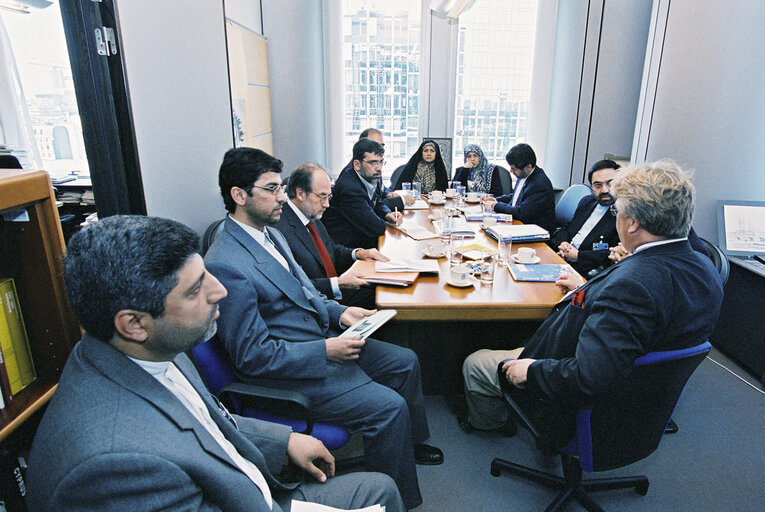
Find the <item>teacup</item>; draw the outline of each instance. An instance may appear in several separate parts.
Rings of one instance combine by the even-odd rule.
[[[476,192],[469,192],[467,195],[467,201],[472,202],[477,202],[479,199],[478,193]]]
[[[443,192],[435,190],[431,192],[430,197],[431,201],[438,202],[443,202],[445,198],[445,196]]]
[[[426,250],[429,255],[441,255],[445,254],[446,248],[444,244],[439,241],[430,241],[426,246]]]
[[[491,216],[485,216],[482,221],[482,225],[484,228],[488,228],[496,224],[497,223],[497,219],[495,217]]]
[[[530,262],[534,260],[536,256],[536,252],[535,249],[527,247],[522,247],[518,249],[516,255],[516,259],[521,262]]]
[[[464,284],[469,282],[472,273],[466,264],[460,264],[452,267],[450,271],[450,279],[452,283],[459,284]]]
[[[443,211],[439,209],[433,209],[430,214],[431,220],[439,220],[441,219],[443,215]]]
[[[457,192],[455,188],[447,188],[445,194],[447,198],[453,198],[456,196]]]

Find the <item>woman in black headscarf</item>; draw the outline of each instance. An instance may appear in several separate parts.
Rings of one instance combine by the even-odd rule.
[[[411,182],[421,182],[421,194],[427,194],[434,190],[438,190],[445,191],[448,186],[448,175],[440,151],[439,146],[432,140],[425,140],[414,155],[410,159],[404,168],[394,186],[394,190],[400,190],[402,187],[402,183]]]
[[[497,197],[503,194],[501,181],[499,174],[501,167],[489,163],[480,147],[475,144],[469,144],[464,149],[464,166],[457,168],[453,179],[461,182],[463,186],[468,187],[468,181],[473,182],[473,187],[466,190],[469,192],[478,192],[489,193]]]

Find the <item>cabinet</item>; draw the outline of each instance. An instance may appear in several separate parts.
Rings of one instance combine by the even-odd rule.
[[[64,242],[49,176],[45,171],[0,170],[0,213],[23,208],[29,218],[18,222],[11,222],[0,218],[0,276],[12,277],[15,281],[37,374],[36,380],[16,395],[0,413],[0,441],[5,439],[31,416],[43,407],[53,395],[65,361],[82,333],[66,296],[62,278],[62,257],[64,250]]]

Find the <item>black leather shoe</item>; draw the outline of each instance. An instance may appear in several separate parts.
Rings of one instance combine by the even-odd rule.
[[[673,434],[678,432],[679,428],[677,424],[671,419],[670,419],[665,429],[664,433],[667,434]]]
[[[414,455],[416,464],[425,465],[438,465],[443,463],[444,459],[443,452],[436,447],[421,443],[414,445]]]

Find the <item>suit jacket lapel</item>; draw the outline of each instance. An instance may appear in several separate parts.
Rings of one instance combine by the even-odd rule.
[[[188,430],[193,432],[202,448],[207,452],[238,470],[238,468],[208,431],[174,395],[151,375],[130,360],[126,356],[107,344],[84,335],[82,340],[84,356],[88,362],[107,378],[128,391],[141,397],[158,409],[181,430]],[[197,377],[189,380],[206,403],[210,399],[204,396],[208,393]],[[188,379],[189,372],[184,372]],[[224,435],[231,440],[225,431]]]
[[[272,255],[231,219],[227,217],[224,229],[233,237],[250,253],[254,260],[254,269],[260,273],[294,302],[301,307],[309,311],[315,312],[313,307],[308,300],[303,290],[304,284],[297,278],[297,274],[290,274]],[[290,258],[285,256],[294,273],[294,259],[290,262]],[[279,244],[275,239],[269,230],[269,235],[274,243]],[[282,248],[282,253],[286,252]]]
[[[287,206],[283,211],[282,215],[285,215],[288,223],[293,232],[294,238],[300,242],[323,269],[323,262],[322,262],[315,245],[306,227],[302,223],[291,207]]]

